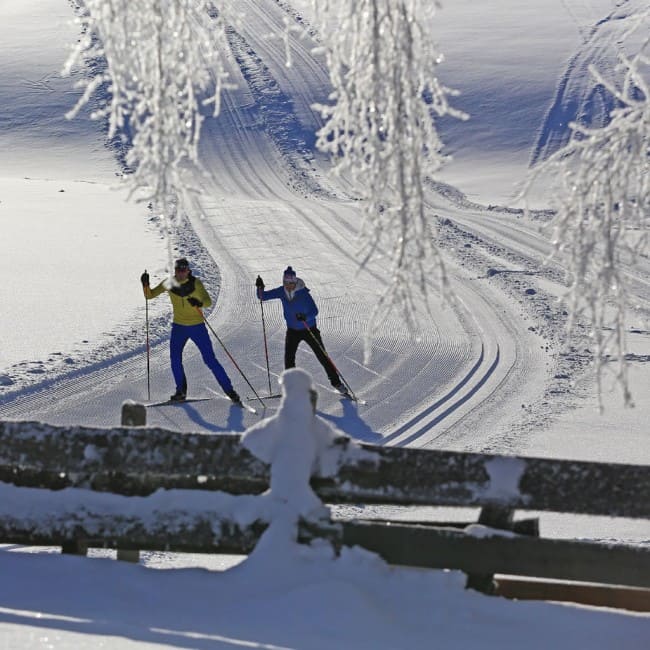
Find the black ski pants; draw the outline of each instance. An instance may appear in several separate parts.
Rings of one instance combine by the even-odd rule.
[[[326,355],[320,332],[315,326],[308,329],[299,330],[293,329],[287,329],[285,340],[285,369],[294,368],[297,349],[300,342],[305,341],[310,347],[325,370],[332,386],[338,386],[341,382],[337,370]]]

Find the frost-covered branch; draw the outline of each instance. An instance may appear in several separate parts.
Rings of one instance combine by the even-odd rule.
[[[648,230],[650,226],[650,55],[648,33],[650,10],[634,18],[633,28],[625,35],[628,43],[634,35],[643,34],[644,39],[636,55],[632,57],[621,54],[617,71],[622,79],[619,85],[610,83],[595,69],[590,70],[596,82],[615,96],[618,106],[611,111],[609,124],[601,128],[590,129],[575,123],[571,125],[573,133],[570,143],[534,170],[528,186],[549,173],[555,179],[559,205],[555,222],[554,244],[557,253],[564,254],[568,260],[571,277],[571,326],[581,317],[589,322],[594,342],[596,371],[599,391],[601,396],[603,363],[612,350],[618,358],[617,378],[622,387],[626,404],[632,404],[627,375],[626,352],[626,311],[630,306],[630,282],[639,254],[648,250]]]
[[[420,306],[428,307],[427,295],[432,285],[445,291],[447,280],[443,261],[433,241],[431,219],[427,218],[423,196],[425,180],[439,170],[443,163],[442,146],[434,124],[434,117],[447,114],[464,119],[464,114],[450,107],[448,97],[454,93],[440,84],[435,71],[442,58],[431,39],[430,28],[437,3],[427,0],[318,0],[314,5],[327,57],[333,89],[332,104],[316,106],[327,121],[318,134],[317,146],[334,157],[334,172],[349,179],[362,200],[364,217],[360,231],[362,266],[379,257],[386,257],[391,280],[371,315],[366,338],[366,355],[372,338],[393,309],[400,309],[410,327],[414,326]]]
[[[108,140],[118,136],[127,147],[125,163],[130,172],[126,176],[132,194],[137,192],[138,200],[150,202],[156,214],[161,216],[161,227],[168,233],[180,207],[188,208],[193,202],[193,193],[197,191],[191,175],[198,169],[197,146],[202,125],[201,104],[212,104],[214,116],[220,111],[220,95],[227,82],[225,59],[228,53],[223,8],[218,12],[209,1],[198,0],[80,0],[77,7],[82,33],[63,70],[68,74],[77,67],[85,66],[88,73],[78,84],[85,90],[76,105],[67,116],[72,117],[100,91],[106,91],[96,102],[92,118],[108,120]]]

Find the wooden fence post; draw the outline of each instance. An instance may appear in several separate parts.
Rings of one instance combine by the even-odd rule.
[[[62,554],[78,555],[82,556],[86,556],[88,549],[88,545],[85,541],[76,539],[72,539],[61,544],[61,550]]]
[[[117,555],[116,559],[122,561],[134,563],[139,563],[140,553],[139,549],[129,549],[117,548]]]
[[[129,400],[122,403],[121,424],[124,426],[146,426],[146,407],[142,404]]]
[[[492,504],[484,506],[481,510],[479,515],[478,524],[501,530],[512,530],[513,526],[514,510],[507,507]],[[468,574],[465,587],[471,589],[490,595],[495,594],[497,584],[495,583],[493,574]]]
[[[146,407],[142,404],[128,400],[122,404],[121,424],[124,426],[146,426]],[[139,549],[125,549],[117,548],[117,560],[135,563],[139,563],[140,553]]]

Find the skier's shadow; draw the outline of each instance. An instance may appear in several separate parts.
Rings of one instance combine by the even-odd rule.
[[[203,416],[195,406],[188,404],[182,404],[182,407],[191,421],[199,426],[203,429],[216,433],[222,432],[245,431],[244,418],[244,409],[233,404],[229,405],[229,411],[227,420],[225,426],[219,426],[208,420]]]
[[[383,440],[383,436],[372,430],[360,416],[358,412],[356,403],[348,399],[342,399],[343,415],[338,416],[318,411],[317,412],[320,417],[333,423],[337,428],[351,437],[363,442],[373,443],[377,443]]]

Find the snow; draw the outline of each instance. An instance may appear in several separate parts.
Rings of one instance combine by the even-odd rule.
[[[238,648],[518,648],[646,648],[650,634],[648,615],[538,602],[510,602],[465,591],[463,574],[392,567],[357,547],[335,557],[327,545],[297,546],[291,539],[295,514],[318,507],[305,482],[308,466],[333,471],[337,459],[318,452],[340,432],[367,443],[649,464],[650,312],[647,272],[641,268],[637,311],[630,318],[631,377],[637,408],[623,409],[615,387],[606,381],[605,412],[600,415],[583,347],[559,355],[563,329],[561,271],[543,263],[550,249],[543,214],[528,218],[510,208],[562,80],[573,72],[569,62],[598,47],[598,39],[585,37],[614,10],[610,0],[544,2],[543,10],[515,0],[479,4],[466,0],[446,3],[432,28],[447,61],[440,69],[445,83],[462,91],[456,105],[471,115],[469,123],[443,123],[440,133],[455,158],[439,178],[450,185],[426,197],[434,213],[447,220],[440,234],[458,301],[454,306],[433,305],[435,317],[413,338],[397,316],[388,320],[367,364],[363,360],[362,329],[378,292],[387,280],[380,263],[358,274],[355,259],[359,208],[326,173],[326,163],[299,138],[319,126],[308,106],[327,97],[326,75],[309,42],[298,41],[288,70],[281,40],[262,37],[282,21],[285,6],[309,18],[308,2],[242,2],[242,10],[253,10],[237,42],[245,75],[233,64],[232,74],[240,89],[226,94],[222,116],[205,122],[200,154],[208,172],[201,199],[207,217],[182,230],[174,246],[187,257],[217,303],[208,319],[263,399],[268,390],[259,305],[253,294],[258,272],[271,285],[291,263],[310,288],[320,308],[319,324],[327,350],[365,405],[358,406],[329,392],[324,372],[304,345],[296,358],[318,394],[316,418],[304,399],[310,390],[302,370],[284,376],[297,399],[267,400],[266,419],[217,400],[147,410],[149,424],[185,431],[246,433],[246,444],[275,463],[270,492],[261,500],[211,493],[157,493],[143,500],[63,490],[56,505],[70,513],[91,502],[116,511],[200,509],[208,503],[241,518],[264,513],[275,522],[249,558],[144,552],[138,566],[115,561],[111,552],[96,550],[87,558],[63,556],[55,549],[0,547],[0,647],[13,648]],[[166,276],[166,248],[144,205],[125,202],[113,153],[103,145],[101,129],[83,113],[71,123],[62,118],[79,96],[58,73],[77,34],[69,4],[61,0],[6,0],[0,9],[0,32],[6,57],[0,72],[0,147],[0,225],[3,241],[0,329],[0,418],[114,427],[124,400],[147,400],[143,299],[138,277],[146,267],[156,281]],[[543,514],[541,535],[649,544],[649,522]],[[163,399],[173,391],[168,359],[169,304],[164,296],[149,304],[152,399]],[[0,512],[55,512],[55,502],[46,491],[0,486]],[[282,364],[284,330],[280,310],[267,303],[265,311],[272,390],[276,392]],[[194,349],[185,352],[191,394],[208,396],[215,383]],[[516,489],[517,462],[492,465],[490,489],[506,495]],[[215,349],[243,396],[251,391],[216,341]],[[399,519],[441,516],[431,509],[388,511]],[[373,508],[338,507],[341,516],[373,515]],[[266,114],[263,98],[276,98],[280,113]],[[275,439],[282,433],[292,437],[291,453]],[[89,462],[98,454],[89,444],[84,453]],[[492,534],[481,527],[471,527],[471,535]]]
[[[515,458],[495,458],[486,462],[486,467],[490,480],[489,484],[486,489],[486,495],[496,499],[505,499],[519,494],[519,485],[520,479],[525,469],[525,461]]]
[[[122,285],[109,279],[117,273],[133,277],[142,272],[142,253],[148,254],[146,259],[161,267],[164,250],[148,225],[142,208],[126,201],[124,192],[115,192],[106,181],[29,178],[1,178],[0,229],[10,233],[15,245],[7,246],[3,258],[3,267],[8,271],[13,268],[22,277],[28,277],[21,288],[21,302],[15,301],[14,290],[4,283],[0,291],[0,300],[12,309],[3,309],[0,318],[3,340],[0,362],[3,368],[25,361],[25,350],[29,350],[29,360],[42,359],[50,355],[69,355],[72,341],[78,350],[98,346],[106,337],[106,332],[114,332],[123,327],[138,305],[135,295],[126,297]],[[43,323],[38,314],[63,314],[65,322],[58,327],[50,327],[47,335],[43,336]],[[51,225],[43,229],[43,223]]]
[[[320,474],[324,465],[328,465],[330,474],[336,470],[336,464],[327,461],[328,451],[336,437],[344,435],[324,421],[315,417],[310,393],[314,395],[310,374],[298,368],[285,371],[281,376],[282,401],[276,414],[248,428],[243,437],[242,444],[258,458],[271,465],[269,496],[273,499],[286,503],[294,513],[308,517],[313,510],[321,507],[320,501],[309,486],[309,479],[316,471]]]

